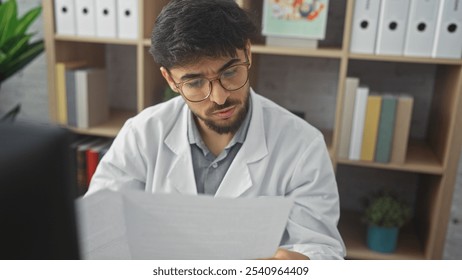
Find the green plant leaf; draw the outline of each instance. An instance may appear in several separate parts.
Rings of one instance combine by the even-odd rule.
[[[23,51],[27,49],[28,41],[30,39],[31,35],[22,35],[18,36],[12,37],[4,44],[3,49],[0,49],[5,55],[2,60],[0,57],[0,69],[4,69],[6,66],[5,65],[16,57],[20,55],[20,51],[23,49]]]
[[[2,48],[3,44],[13,35],[15,27],[17,23],[17,5],[15,0],[10,0],[0,5],[0,48]]]
[[[18,21],[16,27],[15,25],[14,35],[18,35],[25,34],[26,31],[29,27],[35,20],[40,14],[42,9],[41,7],[36,7],[28,12],[21,18]]]
[[[0,51],[0,65],[2,64],[2,60],[3,62],[7,57],[7,56],[1,49]]]
[[[17,17],[17,5],[16,0],[7,0],[5,3],[0,2],[0,82],[5,80],[15,73],[20,70],[29,63],[44,50],[44,46],[43,39],[32,44],[29,42],[33,35],[26,33],[31,24],[35,21],[42,11],[42,7],[37,7],[28,11],[19,20]]]
[[[7,55],[12,56],[18,55],[21,51],[22,50],[27,49],[29,45],[29,41],[31,37],[31,35],[27,35],[29,36],[24,36],[18,40],[17,41],[14,46],[10,48],[7,52]]]
[[[32,43],[27,50],[14,60],[12,61],[6,66],[5,71],[1,67],[0,74],[0,83],[7,79],[25,66],[29,63],[36,57],[43,52],[44,48],[44,43],[42,40],[37,42]]]

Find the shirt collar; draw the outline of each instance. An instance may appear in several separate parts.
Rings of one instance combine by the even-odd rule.
[[[195,144],[203,151],[205,156],[209,151],[202,140],[202,139],[196,124],[193,118],[193,113],[190,111],[188,115],[187,121],[187,125],[188,131],[187,130],[188,140],[190,144]],[[230,142],[225,149],[229,149],[237,143],[243,144],[246,138],[252,114],[252,99],[250,94],[249,97],[249,106],[248,111],[243,123]]]

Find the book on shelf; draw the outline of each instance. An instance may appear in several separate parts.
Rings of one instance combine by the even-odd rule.
[[[102,141],[95,144],[89,147],[86,151],[86,157],[87,161],[86,168],[87,176],[86,174],[87,183],[87,187],[90,184],[92,177],[95,172],[100,160],[100,154],[107,146],[110,141],[108,140],[102,140]]]
[[[85,193],[85,189],[81,188],[80,184],[79,183],[79,177],[78,173],[79,165],[78,153],[77,152],[79,145],[89,141],[91,138],[88,136],[84,136],[80,137],[71,143],[69,148],[70,152],[71,172],[70,170],[72,181],[73,179],[76,183],[75,184],[77,188],[77,196],[81,196]]]
[[[397,100],[396,113],[393,139],[390,163],[402,164],[405,162],[408,144],[409,135],[412,117],[413,105],[414,100],[412,96],[404,95],[400,95]]]
[[[376,149],[375,154],[375,162],[388,163],[390,159],[395,123],[395,115],[396,111],[397,97],[393,95],[387,94],[382,95],[382,101],[380,117],[377,139]]]
[[[359,160],[361,157],[361,150],[363,138],[364,127],[366,112],[367,103],[369,92],[369,87],[359,86],[357,89],[355,97],[355,101],[351,132],[349,152],[349,160]]]
[[[325,39],[327,20],[328,4],[329,0],[315,0],[311,1],[301,0],[288,1],[264,0],[263,11],[262,34],[268,37],[267,44],[281,45],[283,46],[306,47],[310,48],[317,47],[317,43],[312,42],[314,41]]]
[[[67,82],[66,72],[72,69],[76,69],[76,68],[84,66],[86,62],[80,61],[70,61],[68,62],[57,62],[55,65],[55,79],[56,91],[57,119],[58,123],[63,125],[67,124],[68,120],[68,112],[67,95],[69,88]]]
[[[355,99],[356,92],[359,85],[359,79],[352,77],[348,77],[345,81],[345,87],[343,99],[343,107],[341,117],[340,133],[339,150],[338,152],[339,158],[348,159],[351,133],[353,118]]]
[[[75,69],[70,69],[66,70],[66,84],[67,116],[67,124],[70,126],[77,127],[77,111],[76,105],[77,107],[76,100],[76,88],[75,73]]]
[[[99,138],[91,138],[81,143],[77,144],[76,153],[76,164],[77,168],[76,172],[77,176],[77,188],[79,189],[79,193],[84,193],[88,190],[88,185],[89,179],[88,181],[87,164],[87,150],[91,147],[99,144],[102,140]]]
[[[109,100],[107,86],[106,72],[104,69],[90,68],[85,69],[79,69],[75,71],[75,83],[77,123],[77,127],[82,128],[88,128],[99,124],[105,121],[109,118]]]
[[[380,114],[382,98],[380,95],[370,94],[367,99],[366,111],[364,123],[364,129],[362,137],[363,137],[361,149],[361,154],[360,159],[366,161],[373,161],[375,153],[377,140],[377,136]]]

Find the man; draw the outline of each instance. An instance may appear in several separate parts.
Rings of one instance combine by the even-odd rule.
[[[337,229],[339,214],[339,204],[337,187],[329,156],[321,133],[304,121],[272,102],[255,93],[250,87],[248,73],[252,63],[250,39],[256,34],[256,29],[249,17],[233,0],[172,0],[162,11],[156,21],[152,36],[151,52],[169,86],[181,96],[147,109],[126,122],[110,149],[99,165],[92,180],[89,193],[102,188],[120,189],[125,188],[138,189],[150,192],[201,194],[224,197],[291,196],[295,202],[279,248],[273,259],[341,259],[344,255],[344,245]]]

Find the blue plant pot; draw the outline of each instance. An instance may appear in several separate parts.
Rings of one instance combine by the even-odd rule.
[[[378,252],[387,253],[391,253],[396,250],[397,242],[398,238],[399,228],[395,228],[381,227],[373,225],[369,225],[367,233],[367,245],[370,249]]]

